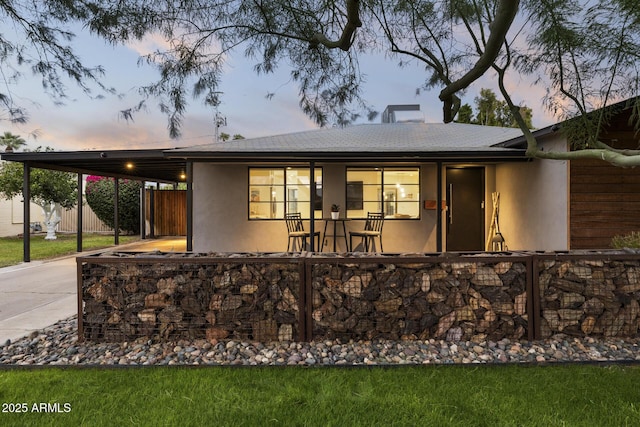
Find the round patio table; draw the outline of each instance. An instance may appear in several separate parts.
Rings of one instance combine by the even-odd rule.
[[[336,219],[328,217],[330,218],[323,218],[325,223],[324,228],[322,246],[321,246],[324,251],[325,244],[327,237],[333,238],[333,252],[336,252],[336,242],[337,238],[344,238],[345,245],[347,253],[349,250],[349,246],[347,238],[346,227],[345,222],[351,220],[347,218],[338,218]],[[330,222],[334,223],[333,224],[333,234],[327,234],[327,227]],[[338,230],[337,224],[341,222],[342,228],[342,234],[337,234]]]

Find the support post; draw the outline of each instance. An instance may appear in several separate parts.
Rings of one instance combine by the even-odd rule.
[[[149,237],[152,239],[156,238],[155,237],[155,191],[157,190],[152,187],[150,188],[149,199],[149,210],[150,226]]]
[[[140,194],[140,236],[141,240],[146,239],[146,194],[145,183],[146,182],[142,181],[142,186]]]
[[[29,163],[25,162],[23,165],[23,215],[23,262],[30,262],[30,199],[31,195],[30,188],[30,175],[31,167]]]
[[[193,251],[193,183],[193,162],[187,162],[186,169],[187,178],[186,211],[187,216],[186,245],[186,249],[189,253]]]
[[[114,198],[114,244],[119,246],[119,179],[115,177]]]
[[[310,165],[310,186],[311,184],[310,193],[311,191],[310,198],[310,248],[311,252],[315,252],[315,204],[316,194],[315,171],[315,162],[311,160]]]
[[[443,215],[442,206],[442,187],[443,181],[442,177],[443,171],[442,162],[437,162],[437,202],[437,206],[436,210],[437,214],[436,233],[436,252],[443,252],[443,231],[442,233],[443,222],[442,213]]]
[[[78,172],[77,193],[77,248],[77,252],[82,252],[83,248],[83,198],[82,194],[83,186],[83,174]]]

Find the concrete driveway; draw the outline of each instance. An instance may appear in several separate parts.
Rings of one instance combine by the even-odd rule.
[[[49,261],[34,261],[0,269],[0,346],[8,340],[13,341],[29,334],[35,330],[40,330],[77,313],[77,274],[76,257],[108,250],[131,251],[146,251],[159,250],[165,252],[175,251],[180,252],[185,251],[187,241],[183,238],[169,238],[165,239],[146,240],[101,250],[83,253]]]

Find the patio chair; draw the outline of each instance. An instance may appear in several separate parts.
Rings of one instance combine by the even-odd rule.
[[[368,253],[371,248],[375,253],[375,238],[379,238],[380,248],[380,252],[383,252],[382,237],[382,230],[384,222],[384,214],[380,212],[376,213],[369,212],[365,224],[364,229],[359,231],[352,231],[349,233],[350,237],[350,246],[353,251],[353,237],[357,237],[362,239],[362,243],[364,246],[364,251]]]
[[[288,241],[287,252],[294,251],[301,251],[307,247],[308,247],[307,238],[310,238],[311,233],[304,230],[304,228],[300,213],[286,213],[285,217],[288,233]],[[319,251],[319,246],[320,242],[319,240],[320,232],[314,232],[314,238],[317,247],[317,251]]]

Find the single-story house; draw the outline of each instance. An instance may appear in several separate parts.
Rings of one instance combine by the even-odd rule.
[[[307,231],[324,231],[324,218],[329,217],[331,204],[339,204],[348,231],[362,229],[367,212],[384,212],[383,237],[385,252],[484,251],[492,219],[492,192],[500,192],[499,226],[509,250],[560,250],[607,247],[612,236],[640,229],[640,218],[635,214],[640,204],[640,179],[637,172],[613,167],[598,161],[567,161],[533,160],[526,157],[524,139],[519,129],[491,127],[464,124],[412,123],[367,124],[208,144],[176,149],[24,153],[2,154],[3,159],[23,162],[30,166],[164,182],[187,181],[187,249],[199,252],[269,252],[286,250],[288,239],[284,218],[287,212],[301,212]],[[630,112],[623,111],[602,137],[616,147],[638,146],[638,137],[628,120]],[[554,125],[534,132],[545,150],[563,151],[570,148],[558,125]],[[346,250],[344,239],[338,239],[337,251]]]

